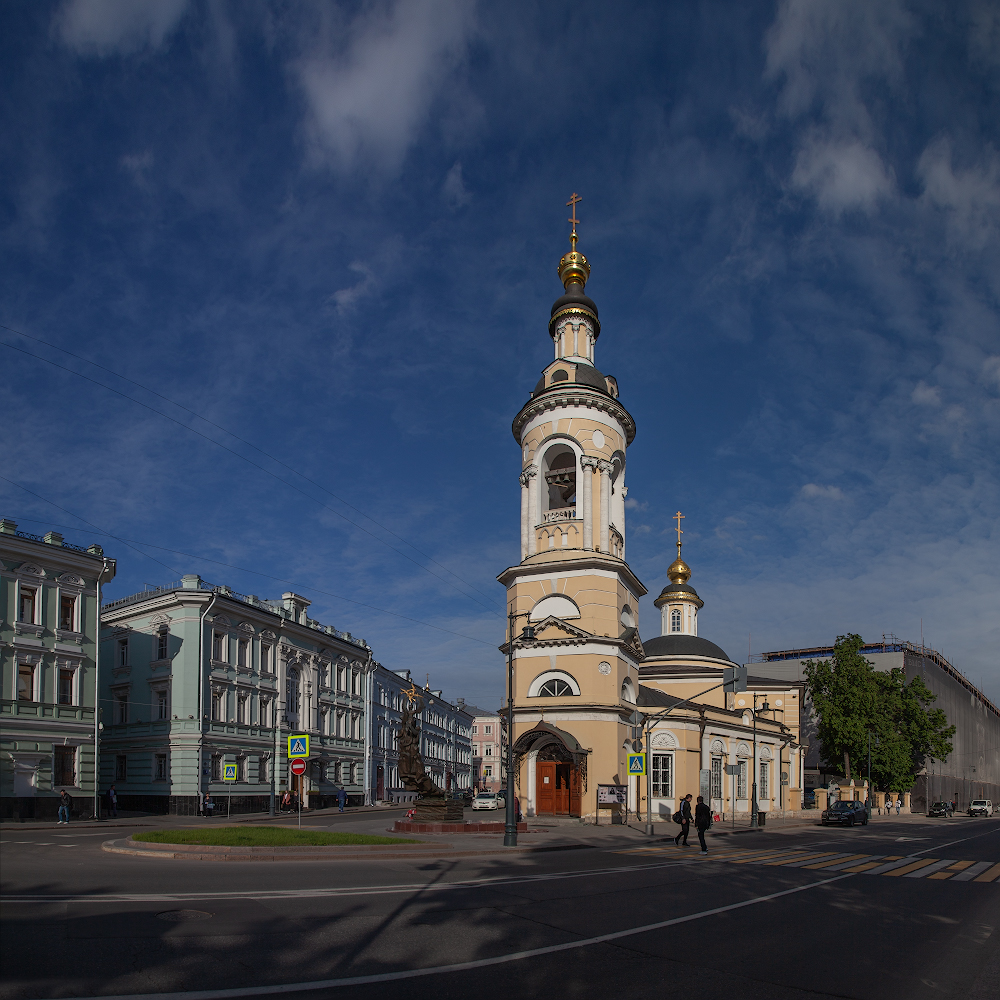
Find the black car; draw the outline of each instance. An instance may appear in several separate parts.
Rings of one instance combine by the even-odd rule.
[[[853,801],[840,801],[833,803],[829,809],[823,811],[821,821],[824,826],[834,824],[852,826],[856,823],[867,826],[868,818],[865,803],[855,800]]]
[[[934,817],[939,816],[950,817],[953,813],[951,802],[943,801],[933,802],[928,811],[928,817]]]

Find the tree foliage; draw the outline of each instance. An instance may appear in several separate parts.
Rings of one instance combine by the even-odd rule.
[[[931,708],[935,697],[918,675],[908,683],[901,667],[881,673],[860,652],[864,640],[857,634],[837,636],[832,659],[804,662],[806,686],[818,718],[818,731],[824,764],[857,779],[867,774],[869,749],[871,754],[871,774],[873,787],[897,792],[911,787],[927,760],[944,760],[951,752],[955,726],[949,726],[944,710]]]

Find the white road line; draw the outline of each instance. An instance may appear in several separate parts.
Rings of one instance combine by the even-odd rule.
[[[63,895],[24,895],[12,894],[0,896],[1,903],[56,903],[75,902],[98,903],[149,902],[176,902],[180,901],[246,899],[262,900],[396,894],[517,885],[566,879],[658,870],[682,866],[685,862],[679,859],[677,861],[560,873],[553,873],[519,876],[498,876],[454,882],[406,884],[391,886],[367,886],[332,888],[265,890],[250,890],[239,892],[212,892],[90,895],[85,894]]]
[[[965,842],[972,839],[977,839],[983,836],[993,835],[1000,832],[1000,826],[983,833],[927,848],[912,853],[914,856],[932,851],[942,850],[947,847],[956,844]]]
[[[226,1000],[239,997],[266,996],[396,981],[478,969],[577,949],[618,940],[655,931],[765,902],[845,879],[855,877],[851,872],[801,886],[684,916],[570,942],[517,952],[491,958],[434,967],[371,975],[299,983],[226,989],[101,996],[97,1000]],[[69,998],[69,1000],[96,1000],[93,994],[89,997]]]

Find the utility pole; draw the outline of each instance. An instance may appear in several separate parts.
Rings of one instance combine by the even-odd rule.
[[[514,796],[515,790],[515,779],[513,761],[514,729],[513,702],[513,665],[514,635],[513,630],[515,622],[518,618],[530,616],[530,612],[518,614],[510,611],[508,616],[509,620],[508,639],[508,682],[506,766],[507,770],[506,793],[506,808],[504,846],[517,846],[517,814]],[[520,638],[525,642],[533,642],[535,638],[534,630],[530,623],[523,628]]]

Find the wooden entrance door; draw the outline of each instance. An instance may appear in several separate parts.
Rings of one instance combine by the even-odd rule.
[[[536,765],[536,812],[540,814],[553,815],[555,811],[556,762],[538,761]]]

